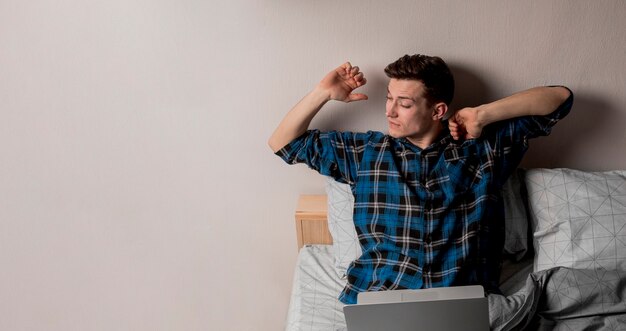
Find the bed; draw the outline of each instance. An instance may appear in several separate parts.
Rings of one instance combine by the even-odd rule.
[[[508,181],[503,191],[506,215],[506,235],[500,288],[504,295],[489,295],[490,321],[492,330],[626,330],[626,199],[626,171],[587,172],[570,169],[520,169]],[[352,220],[353,199],[349,187],[328,179],[326,185],[326,196],[302,196],[296,214],[299,251],[285,330],[346,330],[342,303],[336,299],[346,283],[344,274],[350,262],[361,254]]]

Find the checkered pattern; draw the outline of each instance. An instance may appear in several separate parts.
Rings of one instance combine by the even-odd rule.
[[[481,138],[456,143],[446,131],[433,145],[422,150],[405,139],[396,139],[379,132],[358,133],[308,131],[276,153],[289,164],[304,163],[313,169],[340,182],[350,184],[355,197],[354,220],[363,254],[347,270],[348,283],[339,297],[343,303],[355,303],[358,292],[367,291],[437,287],[470,284],[480,284],[496,292],[504,237],[504,221],[501,190],[506,179],[517,166],[527,148],[527,139],[542,135],[547,135],[554,124],[569,112],[573,99],[571,95],[556,111],[545,117],[528,116],[498,123],[485,128]]]

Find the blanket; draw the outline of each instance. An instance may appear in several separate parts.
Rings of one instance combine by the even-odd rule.
[[[524,286],[520,290],[508,296],[492,294],[488,296],[490,322],[491,330],[626,330],[626,271],[614,271],[601,269],[587,270],[559,267],[529,274]]]

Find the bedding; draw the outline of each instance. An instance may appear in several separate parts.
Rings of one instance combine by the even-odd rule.
[[[340,183],[327,176],[326,185],[326,191],[328,198],[328,219],[329,231],[333,239],[333,246],[336,271],[340,277],[344,277],[347,269],[350,263],[361,255],[362,251],[359,243],[355,227],[352,219],[354,204],[354,198],[349,185]]]
[[[334,265],[334,255],[331,245],[306,245],[300,250],[294,274],[294,278],[288,314],[286,330],[345,330],[346,326],[343,314],[343,304],[337,299],[346,282],[336,272]]]
[[[534,244],[536,253],[535,271],[561,266],[588,269],[626,269],[626,171],[586,172],[569,169],[531,169],[526,176],[526,182],[530,204]]]
[[[623,282],[626,277],[626,273],[622,271],[575,269],[559,267],[528,274],[528,267],[533,268],[531,263],[503,282],[503,290],[520,284],[519,288],[507,295],[492,295],[488,296],[491,330],[626,330],[626,288]],[[346,330],[342,304],[336,297],[346,283],[335,272],[332,245],[307,245],[300,250],[296,267],[286,329],[290,331],[303,330]]]
[[[626,330],[626,206],[626,171],[586,172],[569,169],[531,169],[526,171],[520,170],[504,189],[507,235],[505,249],[508,259],[504,261],[500,287],[504,295],[489,295],[490,322],[492,330]],[[328,198],[328,222],[333,241],[332,245],[306,245],[300,252],[296,269],[287,325],[287,330],[346,330],[342,310],[343,304],[336,299],[345,285],[344,272],[349,263],[361,253],[351,219],[351,194],[349,186],[329,181],[326,186]],[[532,247],[528,245],[531,233]]]
[[[552,330],[556,331],[565,330],[626,330],[626,288],[624,282],[626,275],[625,271],[600,269],[574,269],[562,267],[557,267],[532,273],[528,276],[524,285],[520,290],[509,296],[495,295],[488,295],[491,330]]]

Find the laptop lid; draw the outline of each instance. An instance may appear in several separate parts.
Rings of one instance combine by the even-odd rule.
[[[458,299],[481,298],[485,296],[484,288],[479,285],[473,285],[469,286],[464,286],[448,287],[421,289],[414,289],[398,290],[384,291],[362,292],[357,295],[357,304],[390,303],[400,302],[419,301],[451,300]]]
[[[415,301],[402,302],[402,301],[378,303],[362,303],[344,306],[344,313],[348,331],[421,331],[456,331],[460,330],[471,331],[489,331],[488,301],[484,296],[484,292],[480,292],[480,297],[467,298],[441,299],[451,293],[445,290],[440,294],[434,295],[432,291],[424,292],[431,296],[440,296],[432,300],[420,300],[426,297],[419,298]],[[472,296],[477,293],[476,289],[467,289]],[[405,291],[405,293],[394,293],[391,295],[406,294],[410,293]],[[409,290],[413,292],[420,292],[425,290]],[[370,295],[365,295],[366,301],[370,299]],[[389,293],[398,291],[385,291]],[[359,301],[364,300],[360,297]]]

